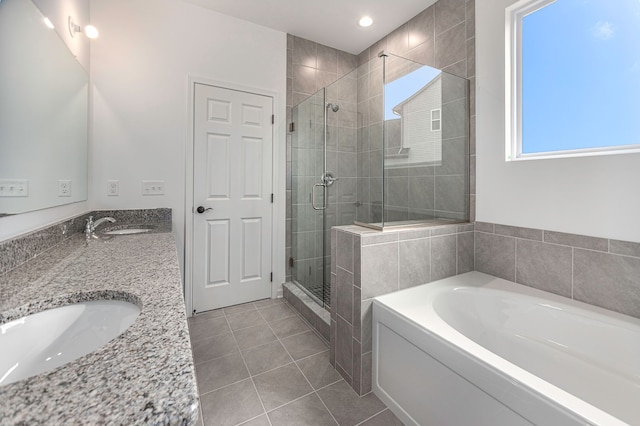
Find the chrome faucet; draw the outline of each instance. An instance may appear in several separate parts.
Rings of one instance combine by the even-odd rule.
[[[93,231],[101,224],[106,221],[110,222],[111,223],[115,223],[116,221],[117,220],[111,217],[104,217],[99,219],[98,219],[93,222]]]
[[[85,233],[88,241],[96,228],[98,226],[104,222],[107,221],[111,223],[115,223],[116,221],[117,220],[111,217],[105,217],[98,219],[95,221],[93,220],[93,216],[91,216],[86,220]]]

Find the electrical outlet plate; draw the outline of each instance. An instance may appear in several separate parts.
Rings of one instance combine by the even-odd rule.
[[[142,196],[153,195],[164,195],[164,186],[165,182],[162,180],[142,180]]]
[[[70,197],[71,195],[71,180],[59,180],[58,183],[58,196],[61,197]]]
[[[107,195],[110,196],[118,196],[119,194],[119,181],[117,180],[108,180],[107,183]]]
[[[28,197],[28,179],[0,179],[0,197]]]

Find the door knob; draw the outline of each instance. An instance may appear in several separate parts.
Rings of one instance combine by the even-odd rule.
[[[196,208],[197,213],[201,214],[208,210],[214,210],[211,208],[206,208],[202,206],[200,206]]]

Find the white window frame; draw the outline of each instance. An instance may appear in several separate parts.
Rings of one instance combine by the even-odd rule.
[[[431,131],[441,131],[442,129],[442,113],[440,108],[436,108],[438,109],[433,109],[430,111],[431,125]],[[435,111],[439,112],[439,118],[435,119],[434,118],[434,112],[437,112]],[[439,127],[438,129],[434,129],[434,123],[437,122]]]
[[[602,155],[633,153],[640,153],[640,144],[633,145],[613,146],[567,150],[535,153],[522,153],[522,110],[521,106],[522,88],[522,19],[526,16],[556,1],[557,0],[519,0],[505,9],[505,117],[505,161],[512,161]]]

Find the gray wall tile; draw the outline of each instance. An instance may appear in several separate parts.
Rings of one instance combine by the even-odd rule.
[[[427,238],[399,242],[399,288],[402,289],[411,287],[429,282],[431,274],[430,247],[430,239]]]
[[[495,225],[491,223],[479,222],[475,222],[475,230],[478,231],[488,233],[494,233]]]
[[[547,291],[567,297],[572,297],[572,248],[564,246],[526,240],[517,240],[516,282],[522,284],[542,290]]]
[[[457,260],[456,249],[456,235],[446,235],[448,236],[433,237],[431,240],[431,280],[433,281],[456,275],[456,264]]]
[[[317,48],[317,43],[304,39],[298,37],[294,37],[293,40],[293,48],[292,46],[293,54],[292,63],[295,65],[302,65],[309,67],[316,68],[317,64],[316,60]]]
[[[361,265],[361,236],[354,236],[353,247],[354,258],[353,263],[354,261],[354,272],[353,270],[354,278],[354,286],[361,288],[361,270],[362,272]]]
[[[350,324],[353,324],[353,305],[354,301],[353,286],[353,274],[341,268],[338,268],[336,277],[337,281],[337,299],[336,301],[337,305],[331,305],[336,307],[337,313]]]
[[[387,52],[397,55],[401,55],[408,50],[409,46],[408,37],[408,24],[404,24],[399,27],[387,36]]]
[[[361,301],[361,334],[362,338],[361,340],[363,353],[370,352],[372,349],[372,304],[373,300],[371,299]]]
[[[337,266],[342,268],[349,272],[353,272],[353,234],[337,230],[336,258],[336,262]]]
[[[338,51],[333,48],[319,44],[317,44],[317,69],[322,70],[328,71],[332,73],[337,74],[338,66]]]
[[[301,65],[294,65],[292,75],[293,91],[300,93],[311,94],[315,93],[316,89],[316,70],[317,69]]]
[[[435,36],[435,26],[434,15],[435,7],[431,5],[408,22],[408,48],[411,49],[429,42],[433,43]]]
[[[475,270],[474,269],[474,232],[465,232],[463,233],[457,234],[457,274],[461,274]]]
[[[559,244],[575,247],[593,250],[604,251],[608,251],[608,240],[606,239],[580,235],[551,231],[544,231],[544,242]]]
[[[477,271],[492,275],[515,282],[515,239],[511,237],[506,237],[480,232],[476,232],[475,239],[475,267]]]
[[[577,300],[636,317],[640,317],[640,259],[580,249],[574,249],[574,298]]]
[[[629,242],[616,240],[610,240],[610,252],[617,254],[638,257],[640,257],[640,243]]]
[[[360,395],[361,389],[362,360],[362,356],[361,343],[354,338],[352,342],[353,348],[353,369],[352,373],[353,377],[352,386],[355,391]]]
[[[361,250],[362,264],[362,269],[361,286],[363,300],[392,292],[398,290],[398,243],[387,243],[377,245],[367,246],[363,246]]]
[[[435,66],[441,69],[465,59],[466,55],[466,30],[465,23],[461,23],[441,33],[436,35],[435,42]],[[466,77],[466,67],[465,72],[461,77]]]
[[[372,389],[372,352],[369,352],[362,355],[361,364],[361,395],[369,393]]]
[[[495,234],[514,237],[519,238],[539,241],[543,241],[543,231],[534,229],[503,225],[495,224]]]
[[[352,376],[353,359],[352,340],[352,326],[338,316],[337,321],[337,331],[336,354],[336,363],[341,366],[348,376]]]
[[[380,244],[385,243],[394,242],[398,241],[398,233],[394,232],[386,233],[378,231],[378,232],[362,235],[362,246],[366,246],[376,244]]]
[[[398,230],[398,237],[399,241],[409,240],[414,239],[429,238],[431,235],[431,229],[427,227],[427,228],[418,229],[414,230]]]
[[[435,8],[435,31],[437,35],[465,21],[466,15],[466,5],[464,0],[439,0],[434,4]]]

